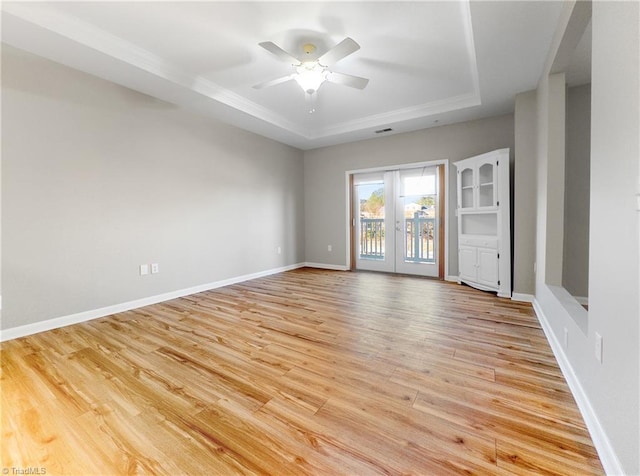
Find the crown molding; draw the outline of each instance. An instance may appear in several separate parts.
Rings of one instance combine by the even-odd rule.
[[[434,101],[429,103],[408,107],[366,117],[342,123],[322,129],[322,133],[311,138],[315,139],[376,127],[380,124],[392,123],[419,118],[440,113],[453,111],[469,107],[481,105],[480,96],[474,93],[470,93]]]
[[[199,106],[199,110],[237,125],[242,123],[242,113],[256,120],[248,130],[268,135],[267,128],[273,133],[275,128],[281,131],[280,136],[289,138],[288,143],[302,144],[378,127],[381,124],[391,124],[481,105],[478,74],[469,1],[460,3],[460,10],[465,32],[468,69],[471,77],[472,91],[443,99],[359,118],[318,128],[304,127],[267,108],[200,76],[190,75],[161,57],[124,39],[79,19],[32,3],[6,3],[2,4],[3,24],[3,41],[8,44],[48,58],[66,65],[174,103],[193,106],[193,94],[206,98]],[[229,115],[230,111],[223,106],[237,111]]]
[[[10,24],[14,17],[41,29],[55,34],[79,45],[89,48],[127,65],[135,67],[153,75],[207,97],[211,99],[306,138],[309,136],[308,132],[280,115],[222,87],[215,83],[202,77],[189,75],[160,57],[134,44],[78,19],[51,11],[46,11],[28,3],[6,3],[2,5],[3,21]],[[11,30],[6,28],[2,40],[13,45]],[[22,40],[16,47],[26,46]],[[72,66],[72,60],[63,63]]]

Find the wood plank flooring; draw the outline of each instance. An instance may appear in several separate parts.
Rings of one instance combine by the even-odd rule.
[[[8,342],[2,343],[2,468],[46,468],[46,475],[187,474],[351,474],[491,474],[604,474],[578,410],[530,306],[454,284],[425,279],[381,274],[299,269]]]

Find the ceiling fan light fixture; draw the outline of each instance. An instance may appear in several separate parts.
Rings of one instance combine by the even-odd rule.
[[[323,82],[327,80],[327,71],[325,67],[321,65],[316,61],[311,62],[304,62],[296,68],[296,74],[294,77],[295,80],[306,93],[311,94],[315,93]]]
[[[305,61],[290,54],[272,42],[268,41],[259,43],[259,45],[277,57],[295,68],[295,73],[254,85],[253,88],[260,89],[289,81],[294,79],[305,93],[307,99],[315,97],[318,90],[325,81],[358,89],[364,89],[370,81],[365,78],[337,72],[331,69],[333,64],[358,50],[360,46],[352,39],[348,37],[316,59]],[[308,43],[302,46],[306,57],[315,58],[314,53],[316,49],[315,45]],[[313,109],[308,112],[313,113]]]

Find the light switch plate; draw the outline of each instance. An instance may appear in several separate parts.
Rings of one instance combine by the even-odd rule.
[[[596,332],[595,335],[595,355],[597,360],[601,363],[603,362],[603,339],[601,335]]]
[[[147,264],[144,264],[140,265],[140,274],[141,276],[150,274],[149,273],[149,265]]]

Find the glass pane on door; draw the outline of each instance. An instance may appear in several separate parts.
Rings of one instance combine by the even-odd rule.
[[[436,263],[436,224],[437,196],[435,167],[415,170],[401,173],[400,196],[402,215],[402,227],[404,231],[403,244],[403,257],[405,262],[420,263]]]
[[[359,234],[358,251],[360,259],[384,260],[385,254],[385,189],[383,180],[378,182],[360,184],[356,186],[357,194],[357,202],[359,205]]]

